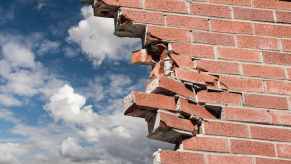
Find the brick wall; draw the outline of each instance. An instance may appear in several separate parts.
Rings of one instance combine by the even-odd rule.
[[[162,150],[154,153],[154,163],[159,164],[277,164],[291,164],[291,158],[291,98],[291,2],[276,0],[119,0],[96,0],[92,3],[96,16],[115,18],[115,35],[122,37],[136,37],[142,39],[144,49],[133,52],[132,57],[132,63],[149,65],[152,69],[150,73],[145,92],[134,91],[124,99],[125,115],[146,119],[150,138],[176,144],[176,150]]]

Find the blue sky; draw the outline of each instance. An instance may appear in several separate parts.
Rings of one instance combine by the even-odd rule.
[[[1,0],[0,9],[0,138],[0,164],[37,164],[42,163],[53,164],[141,164],[151,163],[151,155],[159,147],[169,146],[145,138],[147,128],[142,120],[122,116],[122,98],[132,90],[142,90],[146,81],[148,67],[133,65],[129,63],[130,52],[140,48],[141,44],[139,39],[119,38],[113,36],[113,20],[93,17],[91,8],[79,5],[79,0]]]

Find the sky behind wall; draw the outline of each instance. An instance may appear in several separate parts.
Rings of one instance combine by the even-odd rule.
[[[0,0],[0,119],[0,164],[94,164],[146,164],[151,163],[152,159],[151,155],[157,148],[167,146],[160,143],[146,139],[146,127],[142,120],[122,116],[122,98],[128,94],[132,89],[142,90],[147,76],[147,67],[131,65],[129,59],[131,51],[140,48],[141,44],[138,39],[120,38],[113,36],[113,20],[93,17],[91,7],[81,7],[78,0]]]

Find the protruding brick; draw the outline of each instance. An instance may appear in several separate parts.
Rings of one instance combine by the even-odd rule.
[[[164,93],[169,95],[170,94],[174,95],[177,94],[184,97],[189,98],[194,97],[194,93],[189,89],[182,83],[164,76],[162,76],[158,78],[153,80],[148,84],[146,90],[148,91],[146,92],[157,93]]]
[[[175,69],[175,74],[178,79],[196,84],[206,85],[210,85],[215,86],[217,82],[217,77],[209,75],[205,73],[200,73],[183,69]]]
[[[231,123],[229,122],[208,121],[207,121],[205,123],[204,121],[204,126],[203,126],[205,134],[207,135],[224,136],[235,137],[248,138],[249,136],[248,128],[247,125]]]
[[[181,98],[180,98],[177,105],[178,105],[178,111],[185,114],[189,115],[193,115],[200,118],[205,119],[214,119],[215,117],[208,111],[203,107],[196,104],[190,103],[186,100]]]
[[[153,64],[152,58],[151,55],[148,54],[146,50],[147,49],[140,49],[142,50],[134,51],[132,54],[131,58],[131,62],[134,64],[144,64],[149,65]]]
[[[256,107],[261,108],[273,109],[284,110],[288,110],[288,105],[287,98],[285,97],[272,96],[264,95],[246,94],[244,95],[245,99],[245,102],[244,102],[246,106]]]
[[[148,137],[154,139],[171,143],[179,143],[181,139],[183,139],[191,137],[196,134],[197,128],[190,120],[178,118],[178,116],[158,111],[155,115],[154,117],[148,118],[147,118],[149,133]]]
[[[228,143],[226,139],[219,138],[215,137],[205,137],[195,136],[182,142],[183,148],[183,149],[187,150],[202,151],[219,152],[229,152],[228,147]]]
[[[235,154],[242,154],[257,155],[266,156],[275,157],[275,151],[274,144],[270,143],[254,141],[238,140],[231,139],[231,152]]]
[[[130,116],[139,117],[145,117],[146,113],[150,111],[155,111],[159,109],[162,109],[171,111],[175,112],[176,110],[176,106],[175,99],[176,98],[167,96],[156,94],[149,94],[141,92],[134,91],[128,96],[124,99],[124,102],[125,114]]]
[[[183,55],[179,54],[171,53],[170,56],[176,65],[181,68],[184,67],[193,68],[194,64],[193,65],[192,57],[187,55]]]

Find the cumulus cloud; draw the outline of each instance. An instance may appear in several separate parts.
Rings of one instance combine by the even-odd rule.
[[[39,35],[34,35],[28,39],[24,39],[24,37],[7,35],[0,34],[0,98],[0,105],[9,106],[17,106],[21,105],[19,97],[29,98],[38,94],[47,93],[48,91],[47,84],[51,84],[48,87],[53,88],[52,84],[56,84],[56,88],[60,84],[53,82],[58,80],[54,76],[50,74],[42,64],[35,59],[35,54],[33,51],[32,42],[36,39],[34,38],[39,38]],[[39,47],[38,50],[42,50]],[[47,94],[42,94],[45,96]]]
[[[103,106],[103,111],[99,113],[93,110],[92,106],[86,106],[86,98],[78,93],[76,93],[72,87],[68,85],[65,85],[56,92],[50,99],[45,108],[56,120],[63,120],[66,124],[75,125],[78,136],[78,139],[70,137],[66,138],[62,143],[61,150],[63,156],[72,161],[85,162],[83,161],[99,163],[114,164],[120,163],[122,164],[151,163],[151,154],[162,144],[155,142],[146,139],[145,123],[141,120],[123,116],[121,106],[122,106],[120,96],[110,96],[110,93],[103,93],[106,98],[113,99],[109,102],[107,102],[107,106]],[[132,87],[130,78],[124,75],[112,75],[109,79],[109,83],[110,91],[114,91],[116,86],[124,86],[125,89]],[[91,144],[81,145],[80,141]],[[118,83],[116,81],[117,79],[125,81]],[[101,103],[105,98],[99,100]],[[101,79],[98,83],[102,83]],[[116,93],[120,94],[118,90]],[[123,92],[124,95],[127,92]]]
[[[113,35],[114,29],[114,23],[113,19],[106,18],[102,18],[93,16],[93,9],[90,7],[83,7],[81,11],[82,15],[83,15],[84,19],[80,21],[78,25],[70,28],[68,32],[69,32],[69,36],[68,40],[79,44],[82,50],[93,63],[97,65],[101,64],[107,58],[116,61],[122,60],[127,58],[127,54],[128,54],[137,47],[140,43],[138,39],[120,38]]]

